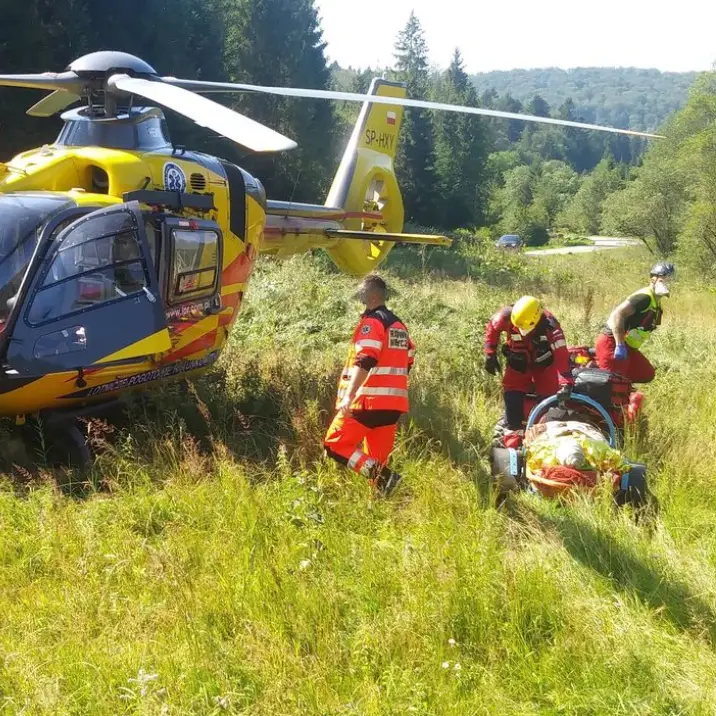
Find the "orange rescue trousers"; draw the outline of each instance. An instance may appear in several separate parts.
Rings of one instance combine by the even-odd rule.
[[[328,430],[324,443],[325,450],[329,457],[370,479],[375,479],[380,472],[387,471],[386,465],[393,450],[398,421],[401,413],[391,411],[355,411],[349,416],[345,416],[338,412]]]

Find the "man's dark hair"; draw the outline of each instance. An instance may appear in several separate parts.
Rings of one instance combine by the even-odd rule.
[[[358,291],[377,291],[385,298],[388,292],[388,288],[386,282],[381,277],[376,274],[368,274],[363,280]]]

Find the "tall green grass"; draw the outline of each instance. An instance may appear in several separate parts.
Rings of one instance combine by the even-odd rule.
[[[716,296],[685,277],[675,284],[662,327],[646,349],[660,371],[647,393],[648,430],[629,437],[631,456],[645,460],[662,512],[643,525],[614,510],[606,495],[565,508],[524,495],[499,512],[490,500],[485,449],[500,408],[499,383],[482,371],[483,323],[504,303],[527,291],[538,293],[559,317],[572,343],[591,342],[612,305],[643,282],[651,257],[637,249],[586,256],[502,260],[494,254],[395,251],[386,273],[397,293],[390,305],[407,322],[419,348],[412,383],[412,412],[400,431],[395,461],[406,480],[391,500],[375,500],[362,480],[323,458],[321,446],[348,337],[360,308],[349,299],[355,282],[337,274],[320,258],[260,263],[243,316],[216,371],[186,387],[173,385],[151,399],[134,398],[114,426],[92,425],[99,458],[89,476],[10,468],[0,491],[0,714],[244,714],[249,715],[712,714],[716,711],[716,387]],[[83,491],[62,486],[82,480]]]

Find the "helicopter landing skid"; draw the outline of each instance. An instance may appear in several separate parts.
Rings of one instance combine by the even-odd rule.
[[[91,466],[93,458],[87,437],[87,427],[82,418],[98,418],[120,405],[120,399],[112,399],[101,403],[42,412],[31,421],[32,438],[37,450],[43,461],[56,466],[73,467],[79,469],[85,469]]]

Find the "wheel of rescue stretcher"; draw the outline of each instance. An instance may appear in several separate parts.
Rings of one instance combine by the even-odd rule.
[[[492,483],[496,493],[496,501],[498,505],[504,501],[510,493],[517,492],[520,488],[520,484],[523,468],[523,461],[521,452],[513,449],[496,446],[491,446],[490,459]]]
[[[650,493],[648,487],[646,466],[643,464],[632,464],[629,472],[620,489],[616,492],[615,497],[616,504],[620,507],[629,504],[636,508],[644,508],[653,498]]]

